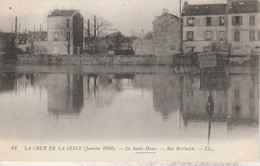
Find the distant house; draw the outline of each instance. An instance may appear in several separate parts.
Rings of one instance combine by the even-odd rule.
[[[46,41],[42,41],[34,42],[35,46],[42,49],[41,53],[47,52],[47,54],[82,54],[83,52],[83,18],[79,11],[80,10],[60,10],[56,9],[49,14],[47,18],[47,43]]]
[[[168,12],[169,11],[165,9],[164,8],[162,16],[157,16],[155,20],[153,22],[153,32],[154,54],[158,56],[166,56],[173,55],[177,53],[180,53],[180,46],[181,42],[180,37],[181,33],[180,32],[180,21],[178,17]]]
[[[228,0],[228,41],[231,45],[231,54],[234,55],[247,55],[256,54],[260,55],[260,4],[258,0]]]
[[[183,47],[184,53],[191,52],[201,52],[210,51],[212,43],[226,43],[227,39],[227,31],[226,24],[227,26],[226,10],[227,4],[208,4],[190,5],[185,1],[182,13],[183,23]]]

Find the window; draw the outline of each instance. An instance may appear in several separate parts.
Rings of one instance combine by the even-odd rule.
[[[255,16],[250,16],[250,20],[249,25],[254,26],[255,24]]]
[[[239,47],[235,47],[234,50],[234,54],[236,55],[240,54],[240,48]]]
[[[260,30],[258,30],[258,41],[260,41]]]
[[[203,52],[209,52],[210,50],[210,46],[203,46]]]
[[[239,99],[240,97],[240,91],[236,89],[234,92],[234,95],[235,99]]]
[[[54,32],[54,41],[58,41],[58,33],[56,32]]]
[[[234,33],[234,41],[240,41],[240,31],[236,30]]]
[[[224,41],[225,39],[225,32],[223,31],[219,31],[219,41]]]
[[[211,41],[212,39],[212,32],[210,31],[206,31],[205,34],[204,39],[207,41]]]
[[[206,26],[211,26],[211,17],[206,17]]]
[[[189,46],[187,47],[185,47],[185,53],[193,53],[195,49],[195,47]]]
[[[249,99],[254,99],[254,90],[252,89],[250,89],[249,94]]]
[[[233,16],[232,19],[232,24],[233,26],[237,26],[242,25],[242,16]]]
[[[194,17],[188,17],[187,20],[187,25],[190,26],[194,26]]]
[[[54,46],[54,54],[58,54],[58,47],[56,46]]]
[[[250,31],[249,33],[250,37],[250,41],[255,41],[255,31]]]
[[[187,31],[187,40],[189,41],[193,41],[194,39],[194,32],[192,31]]]
[[[225,19],[222,15],[220,18],[219,16],[219,26],[224,26],[225,24]]]

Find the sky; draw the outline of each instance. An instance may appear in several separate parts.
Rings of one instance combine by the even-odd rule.
[[[44,30],[47,30],[47,16],[49,12],[55,9],[79,9],[81,14],[83,15],[84,19],[88,19],[93,18],[94,14],[98,17],[102,17],[112,23],[116,29],[126,35],[131,35],[134,33],[139,33],[143,28],[144,32],[152,31],[152,23],[155,17],[161,15],[163,9],[168,9],[169,12],[179,17],[179,0],[0,0],[0,12],[1,10],[0,18],[1,22],[0,26],[0,30],[3,31],[10,32],[12,27],[14,30],[14,20],[15,16],[18,16],[18,21],[20,25],[20,31],[23,32],[27,27],[27,30],[33,30],[34,23],[37,31],[40,29],[40,25],[42,25]],[[227,0],[186,0],[190,4],[202,4],[221,3],[225,3]],[[183,5],[184,0],[182,0]]]

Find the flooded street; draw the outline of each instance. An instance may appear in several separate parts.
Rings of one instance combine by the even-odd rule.
[[[166,142],[198,144],[217,144],[221,142],[223,145],[252,140],[258,135],[259,107],[259,69],[251,67],[227,67],[203,72],[191,66],[184,67],[136,66],[122,67],[96,66],[94,70],[92,67],[64,66],[17,66],[13,72],[0,72],[0,135],[1,139],[14,139],[31,142],[65,142],[69,141],[80,142],[99,141],[154,142]],[[212,116],[206,111],[209,97],[213,100],[214,106]]]

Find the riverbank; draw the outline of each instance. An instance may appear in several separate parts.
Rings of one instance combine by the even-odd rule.
[[[26,54],[22,55],[18,55],[18,61],[20,64],[47,65],[198,65],[198,55],[189,55],[183,56],[179,55],[169,56],[160,56],[162,57],[151,55],[39,55]],[[253,56],[249,55],[247,56],[229,56],[225,58],[225,63],[221,64],[222,65],[253,66],[259,66],[259,56]]]
[[[26,54],[24,55],[18,55],[18,59],[21,64],[30,64],[51,65],[173,65],[174,63],[174,56],[160,57],[155,56],[151,55],[147,56],[127,55],[32,55]]]

